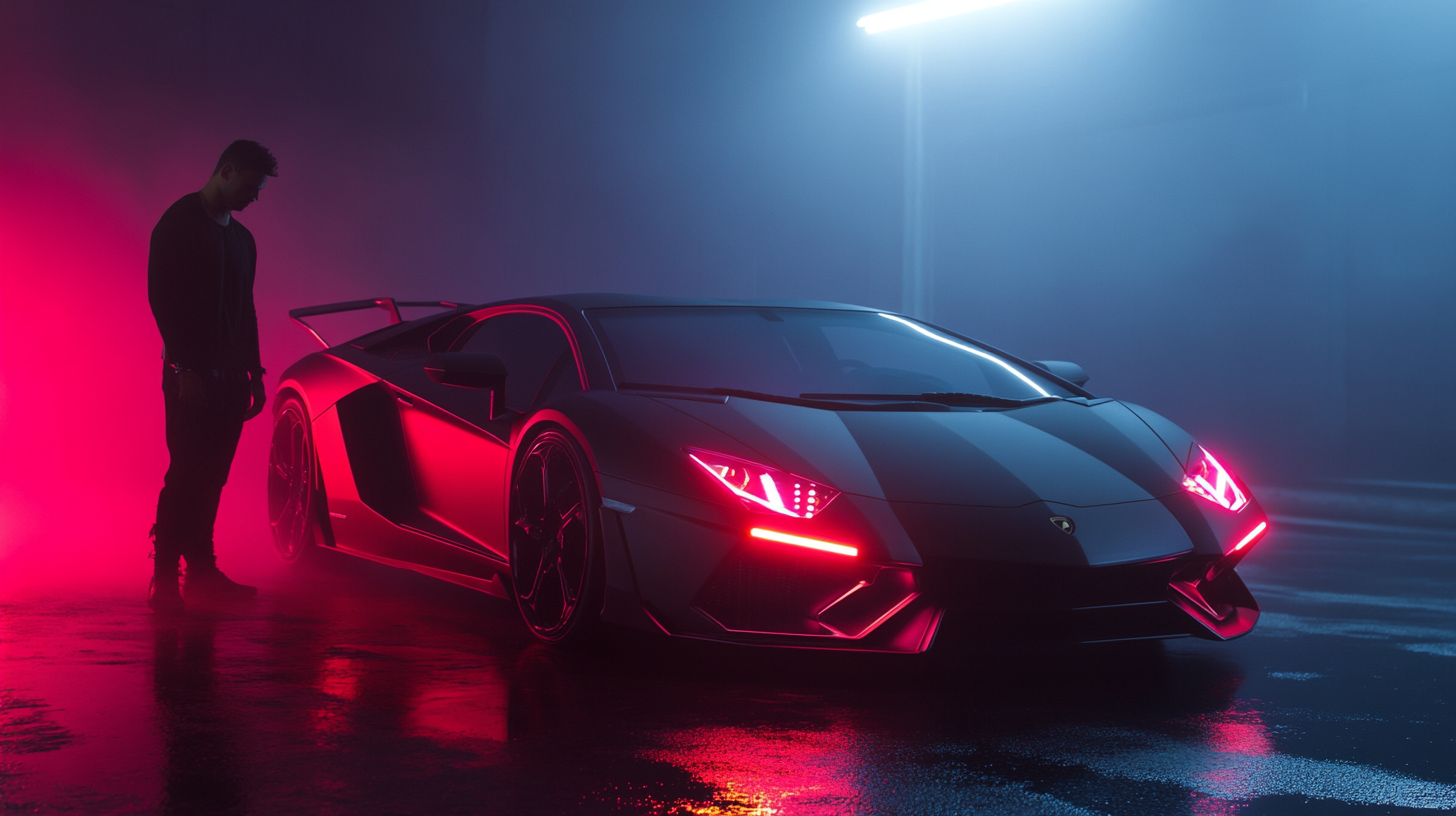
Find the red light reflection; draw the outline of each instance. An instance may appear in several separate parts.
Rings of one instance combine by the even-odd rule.
[[[507,740],[508,684],[502,672],[493,665],[454,665],[455,651],[405,647],[351,647],[357,654],[328,656],[321,661],[313,687],[324,696],[307,713],[308,728],[322,738],[344,735],[360,727],[354,720],[357,707],[372,708],[389,699],[397,710],[401,732],[449,744],[482,740],[502,743]]]
[[[1199,722],[1206,730],[1205,738],[1209,749],[1219,752],[1261,757],[1272,755],[1276,751],[1272,737],[1259,712],[1255,711],[1238,711],[1230,709],[1216,715],[1200,718]]]
[[[328,698],[307,711],[307,722],[310,730],[323,739],[346,734],[352,729],[348,716],[348,705],[358,699],[363,668],[357,659],[346,657],[327,657],[322,662],[315,687]]]
[[[355,700],[358,696],[360,668],[356,659],[343,657],[330,657],[323,660],[318,686],[319,690],[330,696],[350,701]]]
[[[1194,791],[1189,793],[1190,799],[1189,813],[1193,816],[1236,816],[1246,809],[1248,803],[1239,801],[1218,798],[1202,792]]]
[[[426,678],[413,695],[402,723],[404,732],[443,742],[483,740],[505,743],[508,736],[508,684],[500,671],[492,666],[467,670],[436,674]]]
[[[1190,812],[1196,816],[1231,816],[1241,811],[1247,803],[1248,791],[1255,789],[1255,778],[1266,772],[1261,763],[1238,759],[1244,757],[1260,759],[1277,756],[1274,740],[1259,711],[1231,709],[1198,718],[1191,723],[1201,731],[1207,748],[1215,753],[1229,755],[1229,761],[1212,761],[1196,775],[1203,780],[1202,791],[1193,791]]]
[[[824,731],[768,728],[706,727],[669,734],[665,739],[666,747],[645,753],[644,757],[678,766],[718,792],[712,802],[657,802],[664,812],[692,813],[702,816],[780,816],[791,813],[800,816],[833,816],[854,810],[861,797],[861,779],[864,763],[857,746],[859,737],[849,729],[836,727]]]

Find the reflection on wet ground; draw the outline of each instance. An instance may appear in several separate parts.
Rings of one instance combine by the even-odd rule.
[[[1191,640],[1078,649],[1018,648],[928,659],[746,650],[623,636],[598,653],[564,653],[532,643],[504,602],[373,565],[339,559],[276,582],[252,605],[197,614],[174,624],[153,619],[138,596],[95,598],[16,597],[5,600],[0,709],[0,792],[6,812],[658,814],[1156,814],[1381,813],[1456,807],[1456,537],[1287,528],[1240,568],[1264,603],[1266,616],[1252,636],[1224,645]]]

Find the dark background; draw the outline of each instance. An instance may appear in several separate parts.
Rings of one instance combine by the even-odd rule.
[[[136,579],[147,571],[145,535],[164,468],[157,336],[145,300],[146,237],[167,204],[202,185],[224,145],[252,137],[274,150],[282,171],[241,219],[259,240],[258,303],[265,363],[275,375],[316,345],[285,317],[288,307],[377,295],[473,301],[565,291],[623,291],[718,297],[808,297],[900,309],[906,63],[915,37],[923,57],[931,320],[1031,358],[1073,359],[1090,371],[1093,391],[1142,403],[1188,427],[1256,486],[1339,478],[1456,482],[1456,49],[1456,5],[1448,2],[1199,2],[1030,0],[903,32],[867,36],[853,23],[887,2],[264,2],[0,0],[0,553],[9,583],[28,575]],[[267,419],[247,427],[218,527],[223,558],[266,557],[263,488]],[[340,320],[336,340],[366,327]]]

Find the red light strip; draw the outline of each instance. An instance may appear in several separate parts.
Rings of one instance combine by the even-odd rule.
[[[789,534],[760,528],[752,528],[749,533],[753,537],[852,557],[857,556],[858,550],[854,547],[842,544]]]
[[[1262,535],[1266,530],[1268,526],[1267,522],[1261,522],[1233,548],[1236,551],[1240,550]]]

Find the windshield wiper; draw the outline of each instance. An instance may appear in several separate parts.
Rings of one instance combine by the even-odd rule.
[[[620,390],[722,396],[734,396],[746,398],[769,400],[787,400],[802,401],[797,398],[748,390],[728,388],[702,387],[639,383],[621,383],[617,386]]]
[[[827,393],[804,393],[799,396],[804,399],[844,401],[855,400],[912,401],[930,402],[956,406],[981,407],[1019,407],[1061,398],[1052,396],[1037,397],[1026,399],[1017,399],[962,392],[925,392],[918,394]]]
[[[832,409],[873,410],[895,409],[906,403],[919,404],[922,410],[945,410],[925,403],[948,404],[925,399],[918,395],[833,395],[804,394],[793,396],[731,388],[700,387],[637,383],[619,383],[618,390],[668,394],[701,395],[732,397]],[[872,400],[887,403],[883,405],[869,406],[854,404],[861,400]],[[840,400],[839,396],[845,396],[849,399]],[[1017,406],[1023,403],[1014,401]]]
[[[872,402],[887,403],[929,403],[937,405],[971,407],[1013,408],[1062,399],[1054,396],[1042,396],[1026,399],[1017,399],[962,392],[925,392],[916,394],[838,393],[801,393],[798,397],[735,388],[703,387],[638,383],[619,383],[618,388],[623,390],[735,397],[793,404],[820,404]]]

